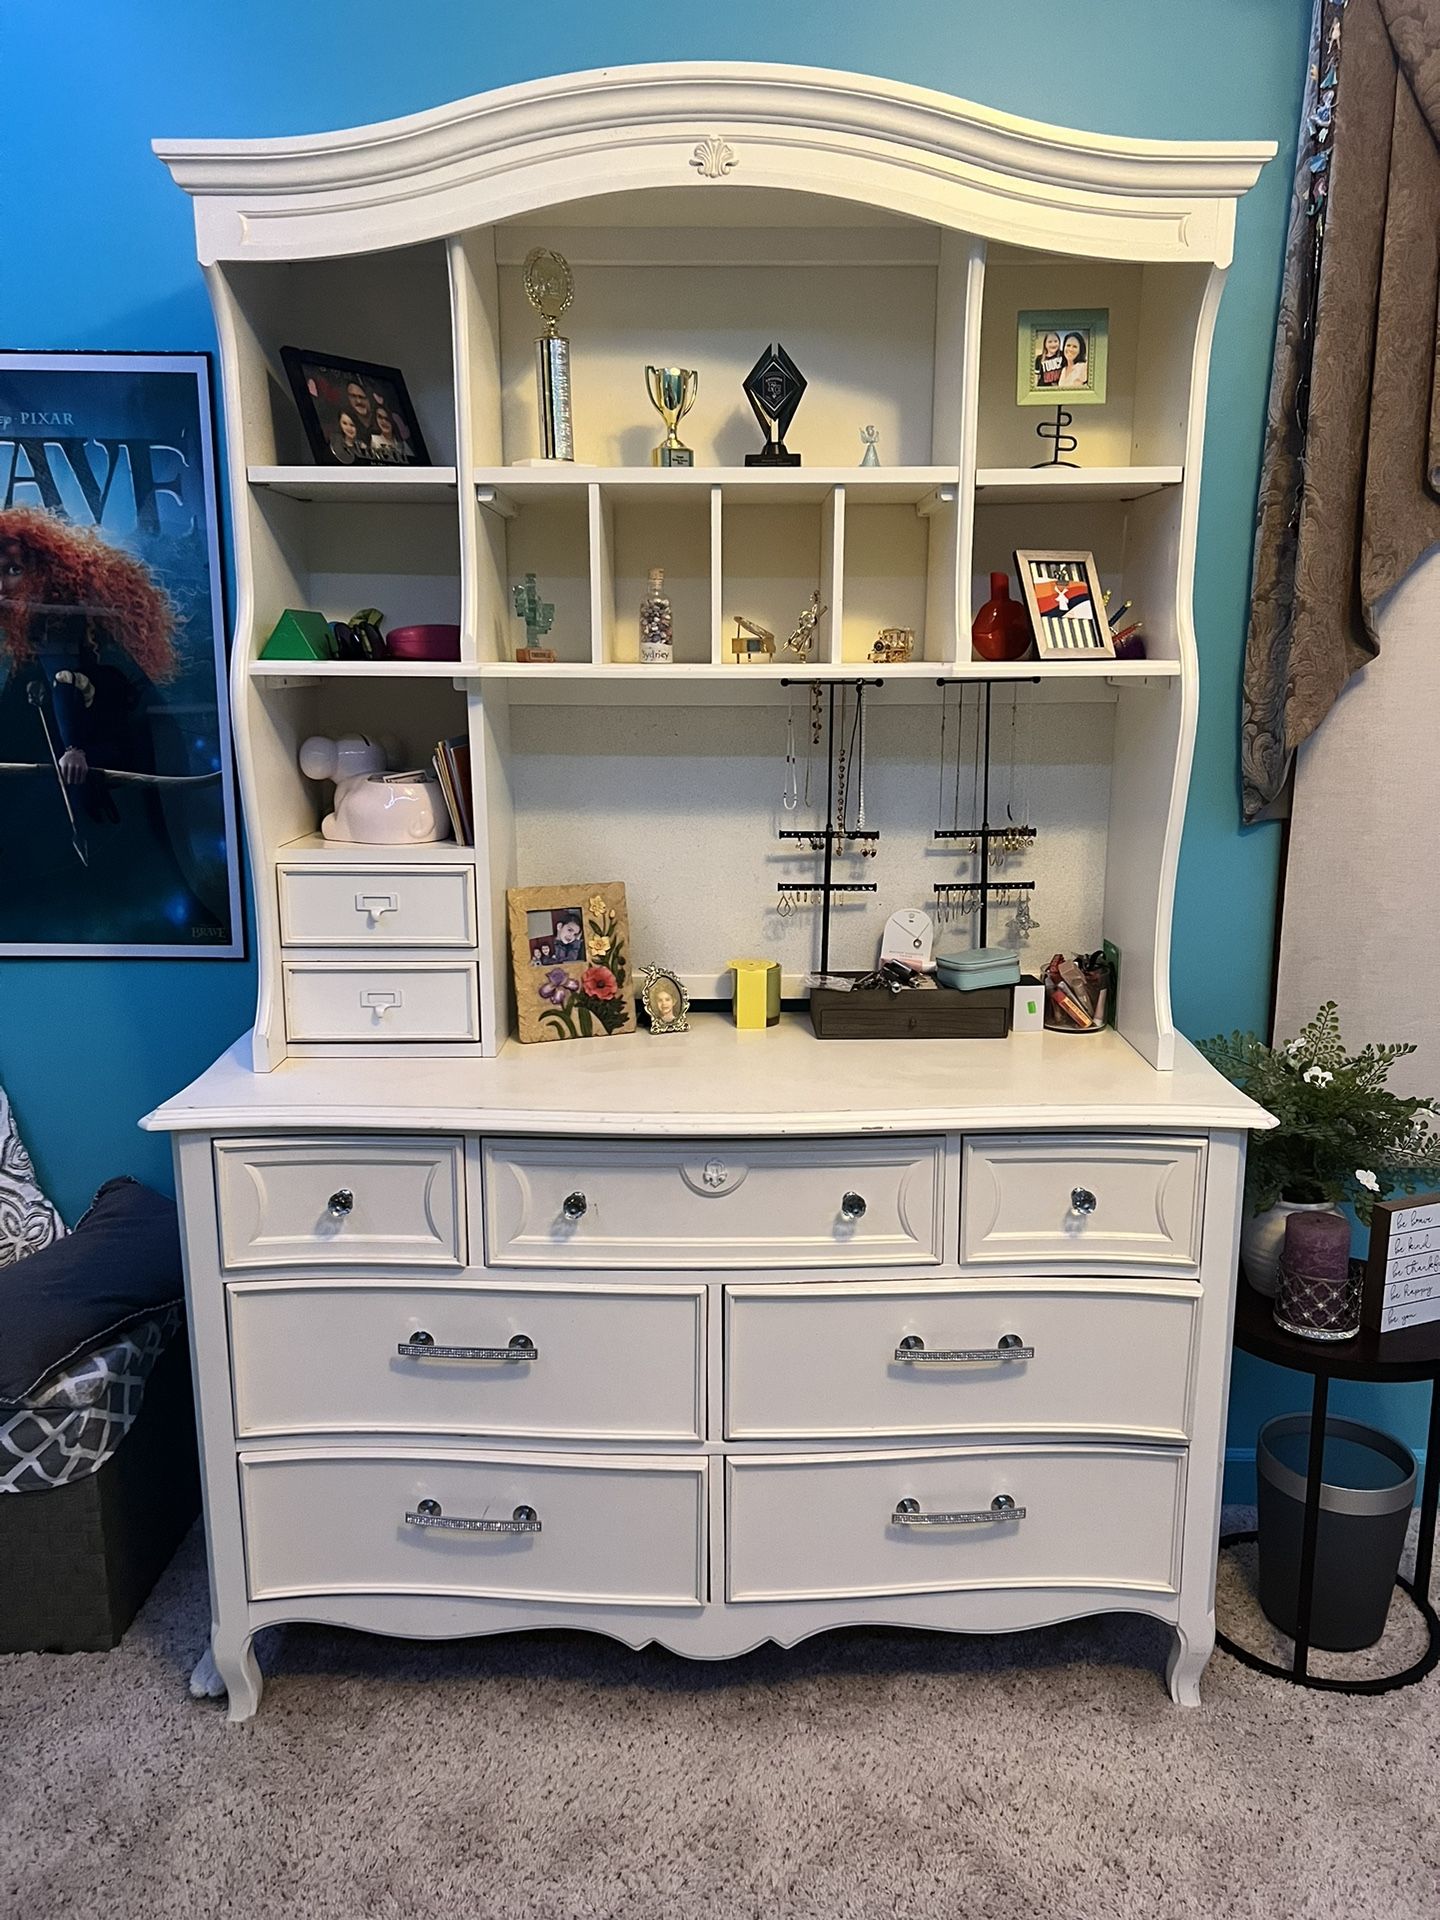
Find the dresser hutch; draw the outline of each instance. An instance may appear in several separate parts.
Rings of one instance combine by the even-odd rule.
[[[886,80],[770,65],[685,64],[605,70],[524,84],[372,127],[290,140],[157,142],[158,154],[189,195],[218,327],[237,570],[232,695],[260,978],[254,1029],[144,1124],[173,1133],[184,1229],[214,1615],[207,1660],[239,1721],[258,1708],[257,1630],[297,1619],[420,1638],[569,1625],[712,1658],[854,1622],[995,1633],[1113,1609],[1150,1613],[1171,1627],[1170,1693],[1191,1705],[1212,1646],[1218,1506],[1246,1131],[1267,1121],[1173,1030],[1169,987],[1172,905],[1199,699],[1191,597],[1210,346],[1240,199],[1273,147],[1122,139],[1050,127]],[[808,688],[867,674],[874,896],[835,913],[834,964],[871,966],[882,920],[962,870],[937,837],[951,747],[988,697],[1003,798],[1035,822],[1028,964],[1113,941],[1122,958],[1114,1029],[979,1041],[818,1041],[801,1010],[756,1033],[700,1011],[686,1032],[524,1046],[511,1037],[506,889],[589,879],[628,883],[634,957],[672,967],[698,1001],[722,999],[733,954],[773,954],[794,1004],[817,957],[814,913],[777,913],[778,887],[808,872],[778,838],[787,724],[808,725]],[[460,734],[472,750],[476,842],[374,848],[320,837],[327,796],[297,765],[308,734],[388,733],[406,765]],[[1016,548],[1091,550],[1112,596],[1144,611],[1146,659],[972,661],[971,617]],[[286,344],[401,368],[436,465],[387,468],[314,465],[280,365]],[[1048,465],[1014,385],[1019,311],[1108,310],[1107,401],[1075,413],[1076,466]],[[368,605],[399,622],[459,622],[459,662],[267,660],[263,643],[287,607],[343,618]],[[570,261],[575,460],[541,462],[523,261],[539,245]],[[782,341],[810,383],[788,438],[802,466],[746,467],[758,438],[740,383],[767,342]],[[653,468],[646,362],[697,367],[693,468]],[[826,611],[808,661],[737,663],[727,642],[737,612],[783,635],[818,584]],[[663,566],[676,620],[673,664],[641,663],[636,614],[651,567]],[[518,661],[512,587],[531,572],[554,607],[553,662]],[[914,631],[912,660],[867,666],[880,627]],[[883,464],[858,464],[871,425]]]

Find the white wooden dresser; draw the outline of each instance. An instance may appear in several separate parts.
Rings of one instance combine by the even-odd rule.
[[[621,1038],[569,1048],[508,1048],[493,1062],[298,1062],[255,1076],[240,1045],[148,1122],[176,1131],[214,1599],[213,1653],[236,1720],[254,1713],[262,1684],[249,1644],[259,1627],[302,1618],[415,1637],[567,1624],[711,1658],[857,1621],[997,1632],[1115,1608],[1150,1613],[1172,1625],[1171,1693],[1193,1705],[1214,1634],[1212,1602],[1243,1139],[1256,1111],[1183,1044],[1175,1071],[1159,1075],[1116,1036],[935,1047],[819,1043],[797,1019],[748,1035],[711,1015],[679,1047]],[[568,1134],[577,1086],[603,1103],[604,1133]]]
[[[783,66],[685,62],[537,80],[379,126],[285,140],[157,142],[194,215],[220,341],[237,584],[231,687],[259,966],[255,1023],[236,1048],[146,1122],[174,1133],[186,1242],[218,1667],[236,1720],[257,1708],[256,1630],[300,1618],[405,1635],[459,1635],[563,1623],[709,1658],[855,1621],[1001,1631],[1115,1607],[1153,1613],[1174,1628],[1171,1692],[1192,1704],[1210,1647],[1222,1438],[1245,1130],[1266,1121],[1176,1035],[1169,998],[1173,901],[1200,695],[1192,600],[1210,350],[1240,203],[1271,145],[1135,140],[1050,127],[896,82]],[[786,739],[806,738],[806,696],[865,675],[873,861],[836,854],[874,911],[839,913],[831,965],[872,967],[883,918],[964,874],[961,760],[991,710],[1037,916],[1014,930],[1029,968],[1112,941],[1122,955],[1115,1032],[977,1042],[819,1043],[797,1015],[757,1034],[704,1014],[688,1033],[521,1047],[510,1039],[507,889],[623,879],[635,961],[674,968],[696,1000],[727,995],[730,954],[773,955],[793,1002],[817,961],[813,915],[776,913],[781,886],[813,879],[814,856],[775,830],[821,825]],[[475,845],[344,846],[317,832],[331,796],[296,764],[305,737],[389,735],[404,766],[463,736],[474,768]],[[1017,549],[1091,552],[1112,602],[1144,612],[1145,659],[975,660],[970,622]],[[315,465],[282,369],[282,347],[400,368],[434,465]],[[1106,316],[1108,389],[1075,417],[1076,465],[1050,464],[1017,388],[1017,341],[1064,312]],[[398,622],[457,623],[457,661],[267,659],[266,640],[287,607],[343,619],[370,605]],[[576,461],[538,460],[533,313],[522,280],[533,247],[567,258]],[[785,466],[746,466],[759,438],[741,388],[755,355],[779,340],[809,381]],[[645,366],[670,358],[701,371],[690,468],[655,468]],[[824,611],[807,658],[737,664],[726,639],[736,614],[785,635],[818,587]],[[635,609],[657,565],[676,615],[673,662],[642,664]],[[546,665],[517,658],[513,590],[530,573],[555,612]],[[911,631],[913,657],[872,666],[878,629]],[[862,424],[878,436],[883,466],[859,466]]]

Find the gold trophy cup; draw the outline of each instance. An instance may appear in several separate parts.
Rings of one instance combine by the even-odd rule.
[[[694,451],[683,445],[677,437],[676,427],[693,406],[698,392],[698,371],[676,367],[659,368],[649,364],[646,369],[646,381],[650,399],[668,429],[664,441],[652,450],[652,464],[661,467],[694,467]]]

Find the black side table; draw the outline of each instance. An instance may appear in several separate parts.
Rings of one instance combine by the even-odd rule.
[[[1312,1375],[1312,1397],[1294,1654],[1290,1668],[1265,1660],[1217,1631],[1217,1644],[1250,1668],[1315,1689],[1371,1696],[1416,1683],[1440,1664],[1440,1620],[1429,1599],[1440,1485],[1440,1322],[1382,1335],[1363,1327],[1353,1339],[1336,1342],[1311,1341],[1285,1332],[1273,1322],[1273,1301],[1255,1291],[1242,1273],[1239,1280],[1234,1338],[1236,1347],[1265,1360]],[[1422,1657],[1399,1673],[1375,1679],[1335,1679],[1309,1673],[1310,1636],[1329,1385],[1332,1379],[1384,1382],[1430,1381],[1430,1406],[1414,1579],[1397,1578],[1426,1623],[1429,1641]],[[1254,1530],[1222,1535],[1221,1548],[1254,1541]]]

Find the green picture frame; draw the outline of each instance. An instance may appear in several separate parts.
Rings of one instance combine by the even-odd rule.
[[[1109,309],[1025,310],[1017,314],[1017,405],[1049,408],[1105,405],[1107,389]]]

